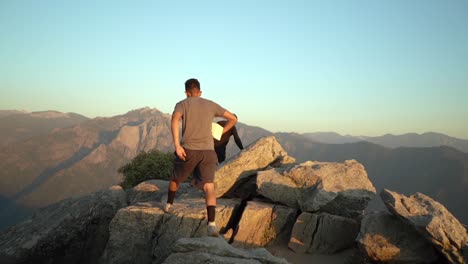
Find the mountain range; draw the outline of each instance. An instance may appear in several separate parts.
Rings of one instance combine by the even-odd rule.
[[[37,114],[0,111],[0,125],[6,130],[13,131],[20,127],[27,127],[29,132],[16,137],[11,132],[9,137],[0,137],[0,220],[0,229],[16,222],[35,209],[58,201],[68,197],[89,193],[120,182],[121,178],[116,169],[125,164],[140,152],[155,148],[162,151],[173,151],[170,129],[170,115],[151,108],[141,108],[119,116],[90,119],[80,115],[71,113],[63,114],[55,111],[41,112]],[[442,139],[458,148],[463,147],[464,140],[449,137],[441,134],[427,133],[422,135],[410,134],[399,136],[384,136],[367,139],[330,133],[274,133],[259,127],[238,123],[236,127],[245,147],[260,137],[274,134],[289,154],[299,160],[342,161],[348,159],[355,159],[364,164],[371,180],[377,189],[390,188],[405,194],[409,194],[418,191],[429,195],[441,202],[457,217],[463,222],[468,223],[468,213],[464,201],[468,200],[468,155],[452,146],[434,146]],[[417,138],[407,143],[421,142],[422,146],[410,146],[400,147],[408,136]],[[228,145],[227,153],[230,157],[239,151],[232,141]],[[13,117],[18,115],[26,120],[16,124]],[[55,117],[56,123],[48,122]],[[385,143],[377,144],[377,140]]]
[[[468,154],[468,140],[448,136],[440,133],[428,132],[422,134],[410,133],[399,135],[386,134],[381,136],[372,137],[368,136],[357,136],[345,135],[343,136],[334,132],[317,132],[315,133],[304,133],[303,135],[309,139],[321,143],[336,144],[353,143],[363,141],[365,141],[391,148],[406,147],[428,147],[447,146],[452,147]]]

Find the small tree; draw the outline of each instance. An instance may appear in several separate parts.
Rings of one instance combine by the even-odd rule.
[[[163,153],[155,149],[148,152],[142,152],[135,157],[135,158],[125,165],[119,168],[118,172],[123,174],[123,181],[119,184],[124,188],[129,188],[135,186],[140,183],[144,181],[152,179],[156,179],[169,180],[173,169],[174,154],[169,152]]]

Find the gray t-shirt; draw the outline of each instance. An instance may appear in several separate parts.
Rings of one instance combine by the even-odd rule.
[[[214,150],[214,145],[211,130],[214,117],[222,116],[226,110],[213,101],[198,97],[187,97],[187,98],[177,103],[174,109],[174,112],[178,112],[182,114],[182,141],[181,146],[187,149],[196,150]]]

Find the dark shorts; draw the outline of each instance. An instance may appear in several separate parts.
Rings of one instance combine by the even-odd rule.
[[[202,185],[206,183],[213,183],[216,169],[217,165],[217,156],[215,150],[195,150],[185,149],[186,155],[186,161],[181,160],[176,154],[173,173],[171,178],[172,180],[180,183],[186,181],[189,176],[193,174],[194,179],[196,185]]]

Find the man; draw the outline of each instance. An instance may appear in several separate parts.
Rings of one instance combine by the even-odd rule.
[[[185,82],[185,93],[187,98],[177,103],[172,114],[171,125],[172,134],[176,157],[173,172],[169,186],[167,201],[164,207],[165,212],[169,212],[172,206],[176,192],[180,183],[185,181],[192,174],[200,179],[196,179],[204,192],[207,209],[208,223],[208,235],[213,236],[218,236],[218,231],[215,221],[216,197],[214,183],[214,179],[217,162],[217,156],[214,150],[213,138],[211,130],[213,117],[224,117],[227,121],[223,130],[223,134],[230,130],[237,122],[237,118],[231,113],[214,102],[200,97],[202,93],[200,86],[200,82],[196,79],[190,79]],[[182,120],[182,142],[179,134],[180,120]]]
[[[220,163],[224,162],[226,158],[226,147],[229,141],[231,136],[233,136],[236,144],[239,148],[241,150],[243,150],[243,146],[241,141],[238,135],[237,130],[235,126],[234,126],[229,130],[223,134],[220,140],[214,139],[214,145],[215,151],[217,155],[218,161]],[[226,120],[216,122],[221,126],[224,128],[227,122]],[[237,118],[235,114],[233,115]]]

